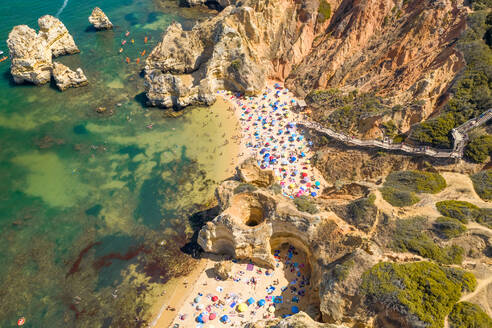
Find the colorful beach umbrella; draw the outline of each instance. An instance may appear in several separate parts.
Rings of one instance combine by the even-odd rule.
[[[242,303],[237,306],[237,311],[239,312],[243,312],[247,311],[248,307],[245,303]]]

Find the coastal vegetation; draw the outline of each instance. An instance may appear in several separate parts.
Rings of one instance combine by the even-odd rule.
[[[476,284],[475,276],[460,269],[451,269],[443,267],[431,262],[418,262],[401,264],[382,262],[377,264],[363,274],[362,279],[361,290],[372,303],[382,304],[391,309],[395,309],[405,316],[416,316],[426,327],[435,328],[442,327],[445,318],[459,299],[462,291],[474,289]]]
[[[480,135],[475,135],[470,138],[470,142],[466,146],[464,154],[468,160],[477,163],[485,163],[490,156],[492,149],[492,135],[486,134],[478,134]]]
[[[367,197],[362,198],[352,201],[347,207],[348,214],[347,217],[347,221],[362,230],[368,232],[376,218],[378,210],[374,203],[376,198],[375,194],[371,194]]]
[[[391,107],[385,104],[383,99],[373,93],[360,93],[356,90],[346,94],[337,89],[330,89],[326,90],[313,90],[307,95],[306,100],[309,104],[318,109],[313,112],[313,118],[323,125],[334,129],[348,133],[357,133],[359,125],[362,119],[378,114],[391,111]]]
[[[492,169],[488,169],[490,170],[485,170],[472,175],[471,174],[471,179],[473,183],[474,188],[479,197],[485,200],[492,200]]]
[[[388,175],[381,190],[383,198],[392,205],[395,206],[401,207],[413,205],[419,201],[418,193],[431,193],[433,194],[441,191],[446,187],[446,183],[443,177],[437,173],[413,170],[415,171],[396,171]]]
[[[455,304],[449,316],[449,324],[450,328],[483,328],[492,327],[492,320],[478,305],[467,302],[460,302]]]
[[[466,226],[456,219],[448,217],[438,217],[434,223],[434,227],[437,233],[441,236],[446,239],[457,237],[466,232]]]
[[[234,190],[234,194],[246,193],[250,193],[256,191],[257,189],[257,187],[251,184],[245,183],[240,183]]]
[[[457,43],[457,49],[463,53],[466,63],[466,67],[453,84],[450,90],[452,96],[446,105],[441,115],[416,126],[411,133],[410,138],[415,141],[420,143],[442,148],[451,148],[452,142],[451,130],[470,119],[479,115],[492,107],[492,48],[486,44],[485,36],[492,29],[492,13],[487,9],[491,8],[490,2],[482,1],[472,5],[479,10],[469,15],[467,23],[467,28]]]
[[[318,9],[318,21],[322,23],[323,23],[331,17],[331,5],[325,0],[320,0],[320,1]]]
[[[306,212],[311,214],[315,214],[319,212],[319,211],[314,201],[313,201],[309,198],[303,195],[294,199],[294,202],[296,206],[299,211]]]
[[[451,200],[447,200],[436,203],[436,207],[442,215],[456,219],[463,223],[468,223],[469,220],[482,221],[484,220],[487,213],[487,209],[482,209],[475,205],[465,201]]]
[[[396,226],[394,231],[392,248],[401,252],[411,252],[443,264],[460,264],[463,259],[464,250],[460,247],[454,245],[443,247],[437,245],[430,236],[429,232],[425,231],[425,227],[427,226],[427,219],[423,217],[415,217],[408,219],[400,219],[396,221]]]

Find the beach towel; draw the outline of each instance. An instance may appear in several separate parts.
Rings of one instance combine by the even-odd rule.
[[[254,265],[250,263],[250,264],[247,265],[247,270],[249,271],[253,271],[254,269]]]

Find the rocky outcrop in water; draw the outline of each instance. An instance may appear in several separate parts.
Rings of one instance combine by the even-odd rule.
[[[25,25],[15,26],[9,35],[7,42],[11,58],[11,73],[15,82],[20,83],[29,82],[37,85],[44,84],[50,81],[52,68],[53,69],[52,58],[62,55],[78,53],[79,50],[70,34],[62,22],[53,16],[47,15],[40,18],[38,22],[40,29],[39,33]]]
[[[86,77],[81,68],[77,68],[74,72],[64,64],[54,62],[53,67],[52,74],[58,88],[63,91],[69,88],[74,88],[83,86],[88,85],[88,81]]]
[[[10,33],[7,42],[11,58],[11,73],[15,82],[18,83],[30,82],[37,85],[44,84],[50,81],[52,65],[52,53],[45,40],[38,37],[37,32],[26,25],[20,25],[14,27]]]
[[[59,57],[57,56],[79,53],[80,51],[76,45],[73,38],[68,31],[64,24],[58,19],[50,15],[46,15],[38,19],[38,24],[40,29],[38,35],[39,38],[46,40],[48,46],[52,53],[53,57]]]
[[[92,12],[88,19],[90,23],[94,26],[95,29],[99,30],[112,29],[113,25],[107,16],[99,7],[95,7]]]

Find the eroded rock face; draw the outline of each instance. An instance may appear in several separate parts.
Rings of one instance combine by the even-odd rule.
[[[37,85],[44,84],[50,81],[52,68],[52,58],[62,55],[78,53],[79,51],[72,37],[61,21],[51,15],[47,15],[40,18],[38,22],[40,29],[39,33],[25,25],[15,26],[10,33],[7,42],[11,58],[11,73],[16,83],[20,83],[29,82]]]
[[[74,88],[84,86],[88,84],[88,81],[81,68],[78,68],[74,71],[73,71],[63,64],[54,62],[53,65],[53,71],[52,71],[57,87],[62,91],[63,91],[69,88],[74,87]]]
[[[248,324],[244,327],[249,328],[348,328],[343,325],[338,325],[326,323],[320,323],[315,321],[311,318],[304,312],[300,312],[296,314],[285,319],[277,318],[268,320],[262,320],[258,322]]]
[[[67,29],[63,23],[58,19],[50,15],[46,15],[38,19],[38,23],[40,30],[38,34],[38,37],[46,40],[48,46],[52,52],[53,57],[57,57],[63,55],[79,53],[80,51],[76,45],[73,38],[69,33]]]
[[[94,26],[94,28],[99,30],[112,29],[113,25],[107,16],[99,7],[95,7],[92,12],[88,19],[90,23]]]
[[[52,65],[52,53],[45,39],[39,38],[35,30],[31,29],[26,25],[20,25],[14,27],[10,33],[7,42],[11,58],[11,73],[15,82],[18,83],[30,82],[37,85],[44,84],[50,81]]]
[[[285,65],[294,65],[308,51],[316,15],[316,9],[286,0],[267,2],[260,0],[249,0],[239,7],[228,6],[215,17],[207,21],[198,24],[190,31],[183,31],[179,24],[173,23],[168,29],[162,39],[149,56],[146,62],[146,92],[150,105],[166,107],[181,107],[192,104],[208,104],[215,101],[215,92],[221,88],[246,94],[257,94],[264,89],[268,77],[282,78],[286,76]],[[302,8],[304,14],[302,20],[295,13]],[[179,87],[184,85],[189,92],[183,95]]]
[[[346,93],[355,90],[374,93],[385,98],[390,106],[401,105],[400,110],[373,115],[361,121],[360,133],[362,137],[374,138],[382,136],[378,125],[389,120],[397,122],[400,133],[408,131],[410,126],[426,119],[443,104],[445,94],[451,82],[464,66],[463,58],[454,48],[454,41],[466,26],[466,11],[461,1],[443,0],[409,1],[383,0],[326,0],[331,9],[329,18],[318,12],[319,1],[255,0],[232,2],[218,0],[217,5],[225,8],[214,18],[196,25],[192,31],[182,31],[180,27],[172,26],[147,61],[146,75],[169,74],[182,78],[179,74],[193,74],[190,93],[174,102],[182,105],[193,104],[200,98],[209,101],[218,88],[245,93],[256,93],[262,89],[266,78],[284,80],[288,88],[303,96],[315,89],[337,88]],[[160,79],[148,79],[149,104],[166,107],[173,102],[160,100],[173,96],[172,87]],[[185,5],[202,4],[204,0],[182,0]],[[151,83],[162,84],[151,89]],[[207,89],[198,88],[203,83]],[[202,97],[206,92],[210,97]]]
[[[268,187],[272,185],[275,181],[275,177],[272,170],[262,170],[256,163],[255,158],[249,158],[237,167],[237,172],[240,179],[246,183],[261,187]]]

